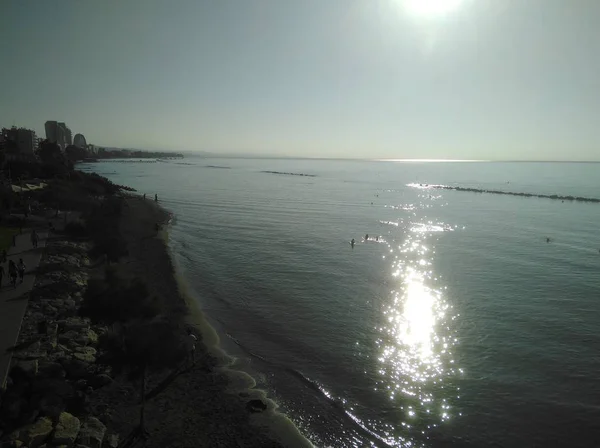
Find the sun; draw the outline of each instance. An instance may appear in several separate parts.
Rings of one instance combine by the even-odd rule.
[[[422,16],[435,16],[444,15],[453,11],[459,7],[463,0],[403,0],[406,10],[412,14]]]

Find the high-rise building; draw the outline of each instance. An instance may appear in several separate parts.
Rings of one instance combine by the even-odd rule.
[[[11,129],[3,128],[1,133],[5,148],[11,148],[11,155],[16,156],[24,156],[29,157],[34,155],[34,151],[36,148],[37,139],[35,131],[29,129],[12,127]]]
[[[72,133],[70,129],[71,128],[68,128],[64,122],[59,122],[58,125],[60,127],[64,130],[65,136],[65,145],[68,146],[73,144]]]
[[[83,134],[76,134],[74,138],[74,145],[80,148],[86,149],[87,145],[85,137],[84,138]]]
[[[53,143],[57,143],[63,152],[69,143],[71,131],[66,126],[64,122],[60,123],[56,121],[47,121],[45,124],[46,139]]]

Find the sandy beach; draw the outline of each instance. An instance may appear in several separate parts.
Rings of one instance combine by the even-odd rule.
[[[167,245],[169,213],[150,200],[144,200],[137,196],[126,196],[126,205],[123,209],[121,231],[128,244],[129,256],[120,261],[120,267],[144,280],[152,293],[158,295],[168,303],[173,318],[184,318],[187,325],[195,329],[201,341],[196,352],[196,365],[177,374],[166,372],[149,376],[147,388],[146,422],[150,437],[146,443],[146,447],[279,447],[284,446],[297,447],[312,446],[286,416],[276,411],[276,404],[268,399],[264,391],[254,389],[255,382],[248,374],[227,369],[232,360],[218,347],[218,336],[208,324],[194,299],[185,293],[185,284],[177,274]],[[112,429],[124,438],[134,429],[139,419],[139,389],[138,385],[116,380],[112,385],[98,390],[90,400],[94,413],[101,413],[107,408],[112,410]],[[249,412],[248,401],[260,399],[267,406],[263,412]],[[162,227],[158,233],[154,227],[157,223]]]

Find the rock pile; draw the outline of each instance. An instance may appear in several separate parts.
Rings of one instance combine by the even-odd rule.
[[[8,386],[0,401],[0,434],[5,433],[0,442],[4,441],[8,446],[33,448],[49,446],[83,447],[98,448],[111,445],[103,443],[110,418],[109,409],[97,418],[89,415],[89,401],[95,390],[112,383],[111,373],[108,368],[96,363],[98,338],[108,330],[104,327],[91,325],[89,319],[77,315],[87,284],[88,248],[86,244],[62,241],[48,244],[45,256],[39,268],[35,286],[30,295],[29,302],[17,345],[14,349]]]

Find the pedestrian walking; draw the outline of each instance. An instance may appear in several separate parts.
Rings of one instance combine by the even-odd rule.
[[[188,364],[191,362],[192,365],[195,365],[195,352],[196,348],[197,338],[193,333],[192,329],[188,329],[188,333],[186,337],[186,342],[188,353]]]
[[[38,243],[39,237],[35,229],[33,229],[31,233],[31,241],[34,248],[36,248],[38,247]]]
[[[8,270],[10,279],[10,283],[12,284],[14,288],[16,288],[17,274],[17,267],[13,260],[10,260]]]
[[[17,266],[21,285],[22,284],[24,280],[25,271],[26,267],[24,262],[22,258],[20,258]]]

